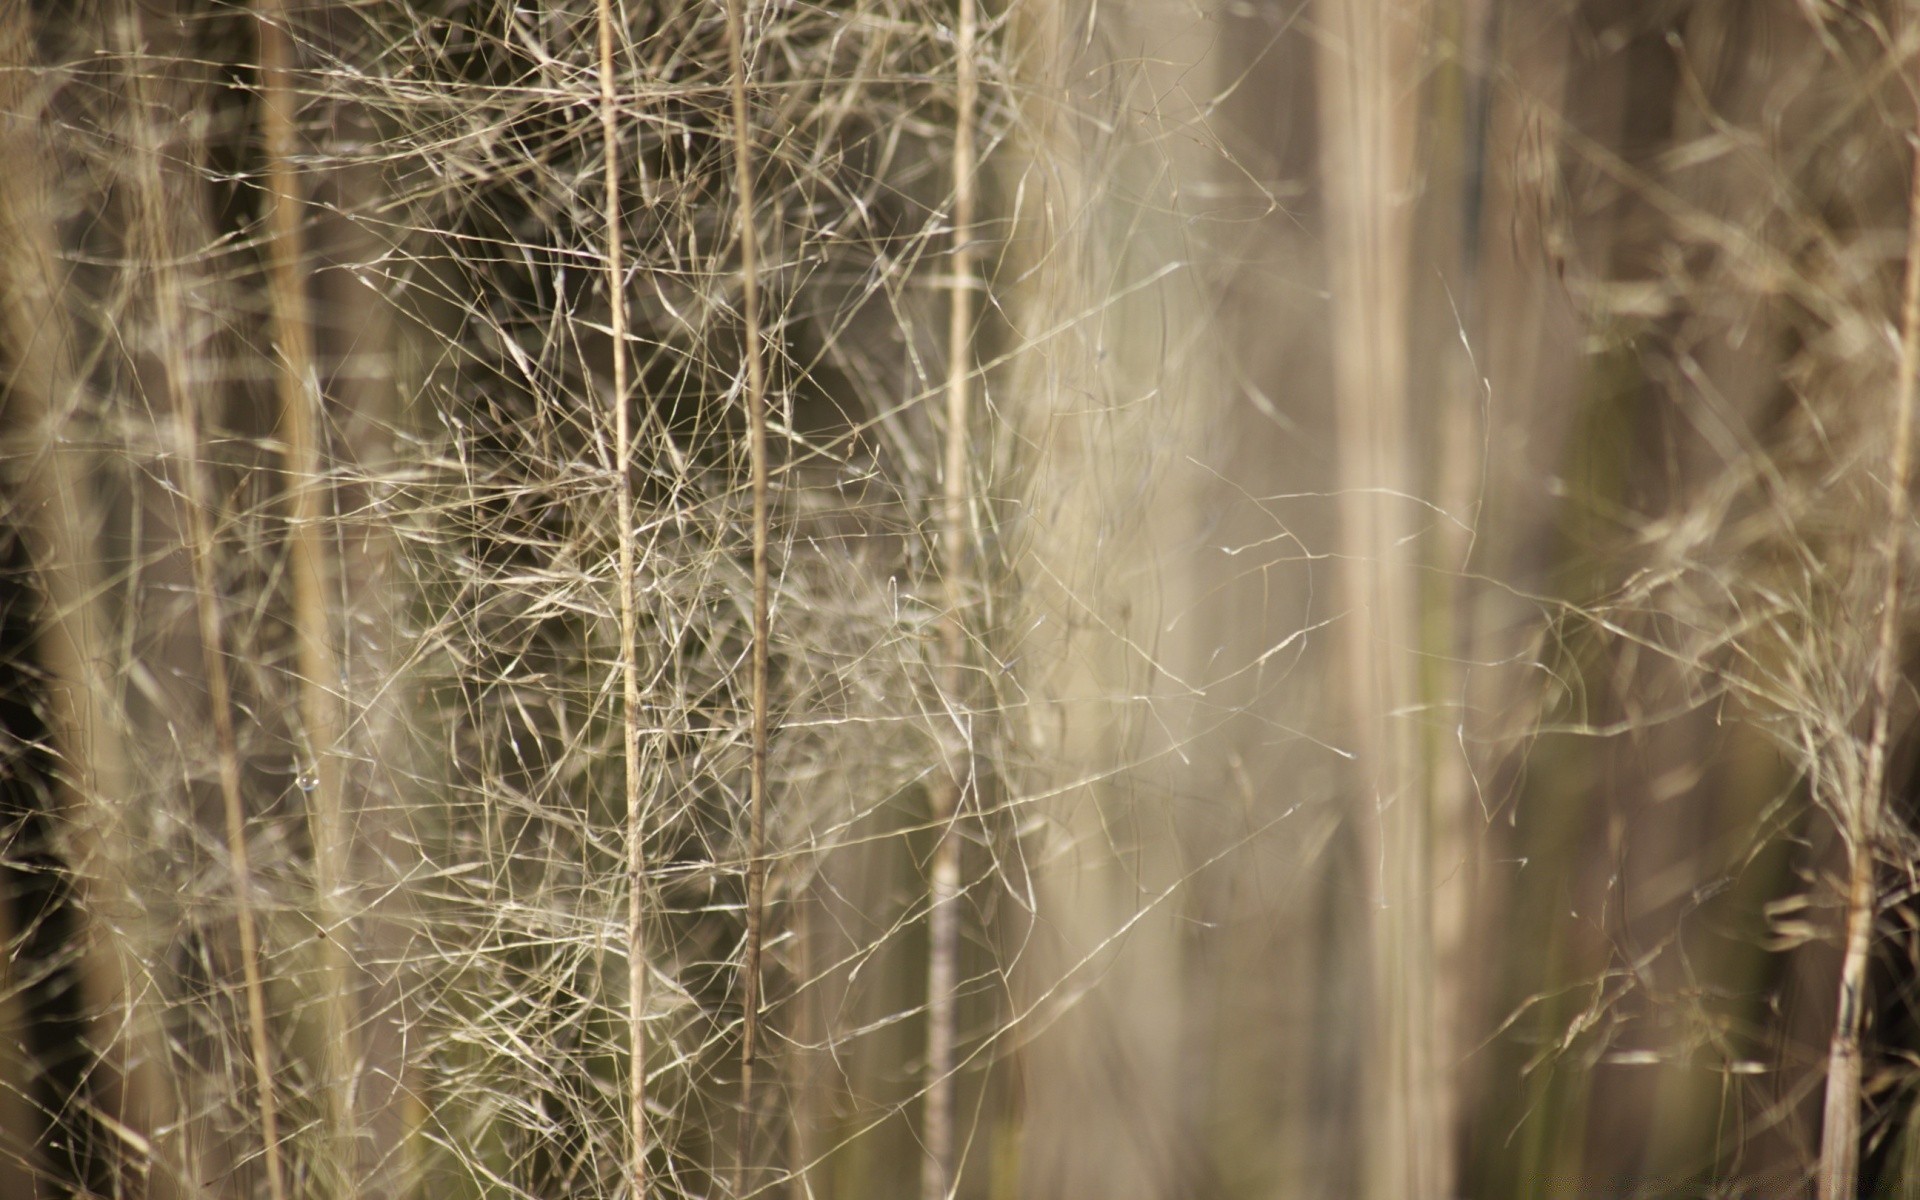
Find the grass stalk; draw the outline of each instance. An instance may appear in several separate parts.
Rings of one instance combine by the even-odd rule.
[[[188,514],[188,549],[192,562],[196,610],[216,744],[216,752],[242,964],[250,1052],[256,1077],[256,1102],[263,1142],[269,1197],[284,1200],[286,1194],[281,1160],[277,1104],[248,841],[248,818],[241,784],[239,754],[231,707],[231,691],[226,662],[223,607],[218,596],[212,533],[207,514],[211,492],[198,457],[201,443],[194,401],[169,373],[169,388],[181,429],[184,492]]]
[[[645,1024],[647,949],[644,920],[645,870],[645,823],[640,746],[641,728],[641,686],[637,639],[637,554],[632,473],[633,436],[629,404],[630,387],[627,334],[618,96],[616,82],[616,32],[612,0],[599,0],[597,11],[599,62],[600,117],[604,152],[604,220],[607,248],[606,269],[612,356],[618,562],[619,653],[622,682],[622,733],[627,862],[627,953],[629,969],[628,1028],[631,1197],[642,1200],[649,1194],[647,1122],[647,1036]]]
[[[1873,927],[1880,913],[1876,871],[1888,800],[1886,796],[1891,717],[1901,653],[1901,598],[1911,505],[1912,443],[1916,392],[1920,387],[1920,153],[1915,153],[1909,190],[1908,234],[1900,315],[1900,347],[1892,405],[1892,424],[1887,483],[1888,517],[1879,547],[1883,570],[1871,682],[1872,715],[1861,786],[1840,823],[1850,871],[1835,1021],[1829,1048],[1817,1184],[1819,1200],[1851,1200],[1857,1189],[1862,1071],[1861,1030]]]
[[[212,523],[213,491],[202,455],[201,415],[195,393],[188,385],[189,364],[185,333],[180,324],[186,301],[175,266],[177,259],[158,146],[145,146],[137,156],[142,176],[140,221],[153,274],[153,303],[165,391],[177,425],[178,478],[186,515],[185,548],[190,559],[194,601],[229,857],[242,971],[249,1051],[255,1075],[257,1112],[263,1144],[267,1189],[271,1200],[285,1200],[286,1190],[279,1133],[279,1114],[248,839],[248,813],[242,785],[240,754],[234,722],[226,645],[226,617],[220,594]],[[137,64],[130,75],[142,122],[150,122],[153,106],[141,84],[144,74]]]
[[[956,34],[956,104],[953,149],[953,206],[946,393],[947,403],[940,538],[941,567],[946,593],[940,632],[942,715],[956,726],[956,738],[932,789],[930,818],[937,835],[930,868],[926,1078],[922,1131],[921,1200],[946,1200],[954,1183],[954,1074],[961,840],[956,826],[970,772],[969,730],[961,697],[966,643],[965,609],[968,599],[966,530],[970,495],[969,431],[971,398],[976,162],[974,119],[978,86],[975,59],[977,0],[959,0]]]
[[[740,1110],[734,1194],[745,1194],[745,1171],[751,1166],[755,1116],[754,1070],[758,1037],[764,913],[766,776],[768,736],[768,662],[770,615],[768,567],[769,493],[767,390],[761,344],[754,166],[745,52],[745,0],[727,0],[727,34],[738,233],[741,254],[742,308],[752,502],[753,633],[751,655],[750,800],[742,1031]]]
[[[63,847],[77,921],[77,970],[92,1051],[103,1069],[95,1072],[91,1095],[72,1097],[76,1110],[97,1106],[125,1154],[117,1169],[155,1199],[198,1190],[170,1095],[159,1074],[157,1019],[127,978],[124,918],[139,919],[127,909],[114,810],[130,796],[128,749],[112,702],[117,685],[104,668],[112,659],[113,640],[96,536],[104,524],[91,482],[97,468],[79,410],[87,389],[74,360],[72,325],[67,316],[53,186],[57,172],[41,141],[32,76],[34,30],[28,4],[0,0],[0,107],[0,245],[0,337],[6,341],[7,456],[18,464],[16,516],[41,596],[34,652],[47,681],[48,722],[61,771],[50,804],[66,835]]]
[[[753,185],[753,127],[747,105],[747,0],[729,0],[726,9],[726,50],[733,105],[733,199],[739,234],[739,262],[743,348],[747,362],[747,457],[753,477],[753,674],[751,697],[751,771],[747,841],[747,954],[741,1000],[741,1038],[739,1042],[739,1138],[733,1170],[733,1195],[744,1194],[753,1154],[755,1111],[753,1104],[753,1064],[760,1025],[760,951],[766,918],[766,645],[771,614],[766,579],[766,537],[768,533],[768,468],[766,464],[766,366],[760,354],[760,236],[755,224],[755,189]]]
[[[353,1075],[359,1058],[353,1009],[354,977],[349,948],[351,933],[341,900],[350,850],[343,817],[341,760],[335,750],[342,726],[335,683],[340,673],[327,596],[331,583],[324,529],[328,494],[323,463],[323,404],[314,363],[301,216],[301,189],[292,164],[297,150],[291,43],[281,0],[262,0],[256,22],[262,76],[262,119],[267,170],[269,284],[286,476],[287,480],[292,621],[296,638],[303,772],[311,772],[307,799],[318,919],[325,934],[322,940],[323,1095],[333,1165],[343,1176],[343,1194],[352,1190],[358,1152]]]
[[[278,1110],[248,837],[248,822],[227,660],[225,611],[220,596],[212,522],[213,491],[202,459],[203,443],[199,407],[185,380],[188,365],[178,318],[184,300],[172,265],[175,261],[155,158],[151,148],[141,159],[149,167],[143,215],[155,277],[155,306],[169,407],[176,419],[179,480],[186,516],[185,548],[190,558],[194,601],[224,819],[241,960],[249,1047],[257,1088],[256,1105],[264,1151],[264,1167],[270,1200],[286,1200],[280,1142]]]
[[[1451,1193],[1444,1114],[1450,1110],[1436,1045],[1432,827],[1428,775],[1408,716],[1418,702],[1419,585],[1408,547],[1413,538],[1403,494],[1413,487],[1408,390],[1408,325],[1416,127],[1417,35],[1426,28],[1425,5],[1377,0],[1322,2],[1319,99],[1326,202],[1340,488],[1339,514],[1345,554],[1340,571],[1350,617],[1343,623],[1349,706],[1358,756],[1355,783],[1369,859],[1377,872],[1373,930],[1374,1059],[1368,1088],[1384,1122],[1381,1143],[1367,1152],[1367,1195],[1383,1200],[1437,1200]]]

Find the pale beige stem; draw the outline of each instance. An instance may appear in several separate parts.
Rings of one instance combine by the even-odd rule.
[[[1884,568],[1883,586],[1878,598],[1880,618],[1873,664],[1871,727],[1858,794],[1840,815],[1850,870],[1844,949],[1825,1090],[1818,1186],[1819,1200],[1851,1200],[1855,1196],[1860,1135],[1861,1027],[1872,931],[1879,912],[1875,872],[1886,805],[1887,766],[1893,698],[1901,651],[1901,596],[1911,505],[1912,443],[1917,382],[1920,378],[1920,154],[1914,155],[1909,196],[1909,227],[1900,319],[1901,342],[1892,407],[1891,445],[1887,482],[1888,516],[1880,547]]]
[[[220,596],[211,519],[213,491],[202,456],[201,416],[196,396],[188,383],[190,365],[187,335],[182,324],[186,301],[175,266],[178,259],[157,147],[147,147],[138,157],[142,176],[140,220],[153,273],[153,298],[165,391],[176,422],[180,488],[183,496],[197,620],[225,822],[241,958],[250,1052],[256,1077],[256,1098],[269,1196],[274,1200],[286,1198],[278,1123],[279,1117],[248,841],[248,821],[228,671],[224,606]],[[151,129],[152,107],[141,91],[142,68],[138,62],[130,75],[143,122]]]
[[[741,1045],[741,1106],[734,1187],[736,1196],[745,1193],[756,1117],[753,1084],[759,1022],[765,876],[765,811],[767,802],[768,678],[770,615],[768,566],[769,496],[767,389],[761,343],[754,165],[745,55],[745,0],[727,0],[727,30],[738,236],[741,248],[742,306],[750,469],[752,477],[753,635],[751,652],[750,825],[747,855],[746,947],[743,968],[743,1033]]]
[[[1486,66],[1475,58],[1490,42],[1495,18],[1490,0],[1458,0],[1451,13],[1455,43],[1465,47],[1441,76],[1460,98],[1460,121],[1435,136],[1435,154],[1451,153],[1459,182],[1441,207],[1446,239],[1434,252],[1447,279],[1460,281],[1460,292],[1447,288],[1448,309],[1431,317],[1439,345],[1427,344],[1444,362],[1431,375],[1440,390],[1415,395],[1416,407],[1437,414],[1438,456],[1435,490],[1440,508],[1453,518],[1440,525],[1436,561],[1439,594],[1424,613],[1427,695],[1439,720],[1430,725],[1421,751],[1430,763],[1432,962],[1434,984],[1432,1028],[1433,1102],[1449,1106],[1432,1121],[1440,1135],[1444,1178],[1452,1175],[1446,1152],[1450,1134],[1469,1103],[1459,1067],[1462,1046],[1476,1040],[1468,1027],[1473,983],[1471,912],[1476,869],[1474,830],[1476,791],[1467,730],[1470,678],[1462,664],[1478,661],[1474,616],[1483,597],[1473,569],[1484,487],[1484,387],[1475,348],[1468,342],[1476,314],[1486,311],[1480,264],[1467,258],[1482,218],[1473,179],[1482,168]]]
[[[291,44],[282,0],[261,0],[256,23],[262,75],[262,117],[268,178],[269,288],[287,481],[292,621],[296,638],[303,762],[298,767],[307,799],[318,918],[322,929],[323,1092],[328,1124],[329,1165],[340,1177],[340,1195],[352,1194],[359,1173],[353,1075],[359,1058],[357,1022],[353,1018],[349,920],[341,903],[350,848],[342,813],[342,765],[336,749],[342,725],[337,684],[340,674],[328,600],[332,580],[324,528],[327,492],[323,459],[323,403],[313,358],[300,188],[293,164],[297,148]]]
[[[41,138],[36,100],[31,11],[19,0],[0,0],[0,204],[0,336],[6,343],[7,430],[3,456],[15,463],[19,528],[42,596],[34,653],[47,679],[50,731],[61,768],[53,802],[64,837],[61,850],[71,873],[74,911],[85,918],[78,935],[79,973],[91,1048],[102,1064],[91,1100],[119,1132],[123,1155],[117,1174],[142,1181],[151,1199],[195,1190],[191,1158],[182,1147],[171,1095],[163,1081],[157,1019],[126,977],[124,943],[138,922],[118,860],[117,812],[130,800],[130,775],[121,722],[114,719],[111,630],[96,538],[103,522],[91,483],[97,470],[81,411],[86,388],[75,366],[55,224],[54,169]]]
[[[960,862],[962,844],[957,823],[969,785],[972,732],[962,695],[969,589],[966,534],[970,496],[969,432],[971,407],[973,300],[976,270],[973,246],[977,171],[974,122],[978,85],[975,58],[976,0],[960,0],[956,33],[956,107],[954,140],[952,240],[946,394],[947,406],[942,510],[940,521],[941,561],[946,594],[940,637],[942,659],[939,720],[955,725],[945,767],[932,786],[930,819],[938,837],[930,866],[926,1076],[922,1130],[921,1200],[946,1200],[954,1185],[954,1124],[956,993],[958,979]]]
[[[1425,0],[1321,0],[1318,62],[1323,193],[1332,300],[1343,551],[1345,682],[1357,755],[1358,814],[1376,876],[1373,933],[1375,1031],[1367,1091],[1380,1121],[1365,1161],[1366,1194],[1374,1200],[1438,1200],[1451,1194],[1449,1095],[1436,1049],[1434,930],[1428,784],[1408,714],[1417,704],[1418,579],[1411,557],[1407,494],[1419,488],[1411,473],[1407,349],[1420,35],[1426,27]]]
[[[649,1194],[647,1119],[647,1040],[645,1022],[647,952],[644,919],[645,877],[645,829],[640,746],[641,696],[637,638],[637,555],[632,474],[632,433],[629,400],[624,252],[616,61],[616,31],[612,0],[598,0],[600,115],[604,153],[604,221],[607,249],[606,283],[609,300],[614,409],[620,659],[623,692],[622,731],[627,853],[627,953],[629,969],[628,1034],[630,1057],[629,1097],[631,1198],[642,1200]]]

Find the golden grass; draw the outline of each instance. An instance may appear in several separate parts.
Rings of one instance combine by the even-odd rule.
[[[55,6],[0,0],[0,372],[5,511],[30,567],[4,579],[0,715],[0,930],[7,935],[0,1155],[46,1193],[312,1198],[1239,1196],[1847,1196],[1912,1187],[1914,1056],[1908,538],[1920,278],[1911,151],[1916,26],[1889,6],[1706,0],[1677,9],[1424,0],[1073,6],[908,0],[700,5],[586,0]]]

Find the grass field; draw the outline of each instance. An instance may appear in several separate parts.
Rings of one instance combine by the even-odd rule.
[[[0,1196],[250,1200],[815,1197],[1471,1200],[1920,1196],[1920,843],[1915,840],[1913,415],[1920,365],[1920,10],[1897,0],[523,0],[0,0]]]

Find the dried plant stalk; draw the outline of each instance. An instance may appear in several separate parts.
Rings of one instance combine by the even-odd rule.
[[[181,1152],[172,1096],[160,1079],[157,1020],[123,967],[126,905],[122,899],[115,809],[130,797],[128,751],[111,702],[116,686],[105,670],[113,645],[96,537],[103,524],[90,480],[97,468],[79,425],[86,385],[75,362],[52,194],[53,171],[36,126],[30,6],[21,1],[0,4],[0,154],[0,244],[0,333],[6,340],[8,456],[20,464],[15,519],[28,551],[42,604],[34,650],[46,679],[52,749],[62,765],[52,803],[62,826],[74,910],[83,916],[77,933],[78,971],[91,1048],[100,1065],[89,1097],[74,1097],[114,1130],[124,1156],[119,1172],[142,1181],[150,1198],[198,1192],[190,1157]]]
[[[249,1050],[255,1075],[256,1099],[268,1192],[272,1200],[284,1200],[286,1191],[279,1132],[279,1114],[248,838],[249,817],[243,789],[226,648],[226,616],[220,594],[211,516],[215,499],[205,463],[199,402],[188,382],[190,368],[186,332],[180,324],[186,300],[176,271],[177,255],[157,147],[146,147],[138,156],[141,184],[140,230],[153,272],[153,299],[164,387],[176,422],[179,481],[186,521],[186,550],[190,559],[194,600],[229,859],[242,970]],[[152,106],[141,92],[144,73],[137,62],[130,76],[143,121],[150,121]]]
[[[1920,153],[1915,153],[1909,190],[1908,234],[1900,316],[1900,348],[1893,398],[1887,490],[1888,517],[1879,548],[1884,574],[1871,678],[1871,724],[1860,788],[1839,820],[1849,864],[1843,959],[1839,980],[1835,1023],[1829,1048],[1818,1180],[1819,1200],[1850,1200],[1856,1194],[1859,1148],[1862,1062],[1861,1028],[1872,933],[1880,909],[1876,870],[1889,799],[1886,795],[1891,718],[1901,654],[1902,589],[1911,507],[1912,442],[1916,391],[1920,389]]]
[[[932,787],[930,819],[937,837],[929,872],[926,1077],[922,1138],[921,1200],[946,1200],[954,1185],[954,1075],[961,841],[957,825],[971,776],[971,729],[962,696],[968,592],[966,532],[970,493],[969,431],[971,397],[976,154],[973,119],[978,87],[975,59],[977,0],[960,0],[956,30],[956,102],[953,150],[953,204],[942,510],[939,533],[946,606],[940,626],[941,671],[938,719],[953,726],[947,760]]]
[[[636,546],[627,347],[627,311],[625,295],[616,59],[616,33],[612,0],[599,0],[597,10],[600,106],[604,161],[606,264],[613,382],[619,629],[619,664],[622,680],[622,734],[627,863],[628,1050],[631,1058],[628,1099],[630,1131],[629,1164],[631,1197],[642,1200],[649,1195],[646,1106],[647,1086],[645,891],[645,829],[640,740],[641,685],[637,641]]]
[[[1372,939],[1375,1022],[1370,1091],[1384,1128],[1368,1158],[1367,1194],[1382,1200],[1435,1200],[1451,1194],[1449,1104],[1437,1052],[1436,979],[1428,779],[1408,714],[1417,706],[1418,676],[1412,654],[1420,630],[1418,577],[1411,556],[1406,490],[1412,477],[1407,352],[1411,253],[1418,35],[1426,28],[1425,5],[1387,0],[1330,0],[1322,5],[1319,99],[1333,319],[1340,495],[1347,693],[1358,760],[1354,783],[1371,862],[1378,862]]]
[[[752,558],[753,624],[751,654],[749,839],[746,857],[747,887],[742,1019],[740,1113],[734,1189],[737,1196],[745,1192],[755,1124],[754,1071],[758,1039],[764,915],[766,778],[768,734],[768,649],[770,610],[768,569],[769,481],[767,434],[767,390],[761,342],[754,161],[745,52],[745,0],[727,0],[727,33],[737,230],[739,240],[747,415],[752,496]]]
[[[349,1194],[359,1171],[353,1077],[359,1058],[349,917],[341,905],[351,850],[342,811],[342,764],[336,747],[342,728],[336,682],[340,677],[328,596],[332,581],[324,527],[328,493],[323,462],[324,412],[313,355],[299,183],[293,165],[297,150],[291,43],[281,0],[262,0],[256,21],[262,76],[262,117],[268,180],[269,284],[287,488],[292,619],[297,646],[298,703],[309,819],[317,918],[322,929],[322,1088],[331,1163]]]

